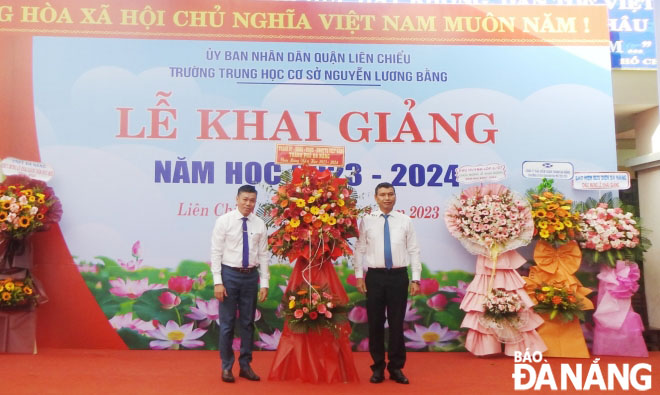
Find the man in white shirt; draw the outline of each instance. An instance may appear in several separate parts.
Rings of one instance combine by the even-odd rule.
[[[408,297],[408,287],[411,297],[420,293],[421,262],[419,257],[420,253],[411,219],[407,215],[393,210],[396,200],[396,194],[393,185],[389,183],[381,183],[376,186],[374,197],[380,209],[364,217],[359,226],[359,236],[356,247],[354,267],[358,290],[362,293],[366,293],[369,334],[369,350],[374,363],[371,367],[373,373],[369,382],[378,383],[384,381],[384,371],[387,367],[390,378],[398,383],[409,384],[408,380],[401,370],[405,366],[406,354],[403,326]],[[389,326],[388,359],[389,363],[385,362],[384,339],[384,328],[386,313]],[[408,266],[411,266],[412,280],[409,285]],[[366,278],[362,275],[365,268],[367,269]]]
[[[259,381],[260,377],[251,369],[254,321],[257,299],[261,302],[265,301],[268,295],[269,277],[267,241],[267,230],[264,222],[253,213],[256,204],[257,192],[253,185],[244,185],[239,188],[236,200],[237,209],[223,215],[217,219],[213,231],[211,243],[211,269],[214,281],[214,295],[220,302],[220,324],[219,347],[222,364],[222,381],[227,382],[235,382],[232,370],[235,358],[232,346],[234,335],[234,327],[238,310],[238,317],[241,342],[239,360],[240,371],[239,376],[252,381]]]

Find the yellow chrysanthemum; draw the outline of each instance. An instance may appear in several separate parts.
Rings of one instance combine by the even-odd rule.
[[[320,220],[325,223],[326,222],[328,221],[329,217],[330,216],[326,213],[322,214],[319,217]]]
[[[569,219],[565,219],[563,222],[564,226],[568,228],[572,228],[573,226],[573,224],[571,220]]]
[[[0,292],[4,291],[4,285],[2,284],[0,284]]]
[[[2,299],[3,301],[7,301],[11,299],[11,294],[8,292],[3,292],[2,295]]]
[[[543,286],[541,290],[544,292],[549,292],[551,289],[551,287],[547,286]]]
[[[566,227],[565,226],[563,222],[559,222],[555,224],[556,229],[558,230],[562,230]]]
[[[300,208],[304,207],[306,204],[305,200],[303,199],[298,199],[296,202],[296,206]]]
[[[10,281],[5,284],[5,287],[6,291],[13,291],[15,286],[13,282]]]
[[[5,209],[3,210],[8,210],[10,208],[11,204],[9,200],[4,200],[0,202],[0,208]]]
[[[293,228],[295,228],[299,226],[300,224],[300,220],[298,218],[294,218],[290,221],[289,225]]]
[[[329,226],[330,225],[335,225],[337,221],[336,221],[335,217],[330,217],[327,222]]]
[[[36,193],[35,195],[39,198],[45,198],[45,195],[42,193]]]
[[[45,199],[43,197],[39,197],[37,201],[37,202],[41,204],[45,203]]]
[[[549,231],[546,229],[542,229],[539,233],[540,237],[544,239],[549,237]]]
[[[313,202],[317,199],[316,198],[315,196],[311,196],[307,199],[307,203],[315,203]]]
[[[314,215],[317,215],[318,214],[320,210],[318,206],[312,206],[310,209],[310,213]]]
[[[35,202],[36,200],[35,196],[30,196],[28,199],[29,202]]]
[[[548,225],[547,221],[539,221],[539,224],[538,222],[537,226],[542,229],[546,229]]]
[[[343,199],[339,199],[337,202],[337,205],[341,207],[344,206],[345,203]]]
[[[1,222],[5,221],[8,216],[8,214],[6,212],[2,211],[0,211],[0,222]]]
[[[30,189],[26,189],[22,191],[24,195],[28,196],[32,196],[33,195],[33,191]]]
[[[541,209],[536,210],[536,212],[535,217],[540,218],[544,218],[546,215],[546,210],[541,208]]]
[[[289,302],[289,306],[288,304],[289,309],[293,309],[295,306],[295,302],[296,301],[292,300]]]

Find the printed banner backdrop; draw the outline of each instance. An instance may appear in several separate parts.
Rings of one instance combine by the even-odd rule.
[[[142,34],[116,31],[107,38],[77,36],[63,31],[33,38],[33,72],[36,125],[42,161],[56,169],[52,184],[66,207],[61,226],[69,249],[106,316],[131,348],[153,348],[153,329],[172,320],[177,328],[201,328],[205,348],[217,349],[217,302],[212,299],[212,283],[209,271],[210,235],[216,217],[233,208],[237,188],[246,182],[260,186],[260,202],[269,201],[267,186],[277,184],[280,174],[292,166],[274,164],[277,144],[344,146],[346,165],[335,171],[351,178],[364,206],[373,204],[373,188],[382,180],[397,186],[397,208],[414,218],[424,265],[424,295],[411,299],[406,320],[412,336],[432,334],[423,350],[462,350],[461,311],[457,309],[476,262],[446,230],[443,219],[447,201],[466,187],[455,179],[458,167],[494,164],[504,165],[506,178],[500,182],[521,193],[540,181],[522,176],[523,161],[569,162],[576,171],[616,171],[609,42],[605,7],[522,7],[419,5],[347,5],[222,2],[209,2],[201,16],[175,9],[153,10],[154,30],[148,30],[140,12],[134,15]],[[273,261],[270,298],[259,307],[257,345],[264,349],[275,349],[282,323],[277,308],[290,267]],[[338,261],[337,269],[355,304],[351,311],[355,349],[365,350],[367,337],[364,301],[352,285],[350,259]],[[157,34],[159,18],[185,25],[180,34]],[[557,188],[579,201],[595,193],[570,190],[570,180],[557,180]],[[213,34],[185,33],[202,19],[206,29],[222,24]],[[245,27],[245,34],[227,34],[224,29]],[[125,10],[116,20],[133,21]]]

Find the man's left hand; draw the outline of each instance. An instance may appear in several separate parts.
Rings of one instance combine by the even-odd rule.
[[[410,287],[410,295],[413,296],[420,294],[420,285],[419,283],[411,282]]]
[[[262,287],[264,288],[260,288],[258,295],[258,300],[259,302],[263,302],[267,299],[268,295],[268,288]]]

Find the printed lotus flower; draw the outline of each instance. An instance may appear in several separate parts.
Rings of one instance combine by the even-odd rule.
[[[415,330],[408,330],[404,331],[404,336],[413,341],[405,342],[406,347],[417,349],[421,349],[427,347],[443,347],[447,345],[452,341],[456,339],[461,335],[460,331],[453,331],[446,327],[442,327],[439,323],[435,322],[428,327],[415,324],[414,326]]]
[[[232,350],[235,351],[240,351],[241,339],[236,337],[232,339]]]
[[[117,261],[121,267],[127,271],[134,271],[138,270],[141,266],[143,261],[142,259],[133,260],[125,261],[122,259],[117,259]]]
[[[192,278],[185,276],[172,276],[168,281],[168,287],[169,289],[179,293],[186,293],[191,291],[194,283],[194,281]]]
[[[348,313],[348,318],[351,322],[359,324],[360,323],[364,323],[368,322],[367,313],[367,309],[361,306],[356,306]]]
[[[254,344],[258,347],[265,350],[276,350],[278,346],[280,339],[281,335],[281,331],[279,329],[275,329],[275,331],[271,334],[267,334],[262,332],[258,333],[261,340],[255,342]]]
[[[214,298],[207,301],[207,300],[198,299],[196,302],[196,307],[190,307],[191,312],[185,316],[199,322],[198,323],[199,328],[207,328],[211,323],[215,321],[219,326],[219,301]]]
[[[136,331],[141,334],[145,334],[152,330],[156,329],[154,325],[151,321],[144,321],[140,319],[134,319],[131,313],[127,313],[122,315],[116,315],[109,320],[109,322],[114,329],[118,330],[123,328],[127,328]]]
[[[448,301],[445,295],[441,293],[438,293],[432,297],[427,300],[427,305],[431,308],[435,310],[439,311],[444,309],[448,303]]]
[[[436,279],[430,278],[432,279],[421,279],[420,282],[420,292],[424,295],[430,295],[438,291],[439,287],[438,281]]]
[[[135,242],[132,247],[132,255],[135,259],[139,259],[141,255],[141,245],[139,240]]]
[[[452,302],[461,303],[467,292],[467,288],[469,284],[460,280],[457,282],[457,286],[445,286],[439,289],[440,291],[456,293],[456,297],[449,299]]]
[[[190,308],[190,313],[186,314],[187,317],[199,322],[196,324],[201,328],[207,328],[214,320],[216,324],[220,325],[220,302],[216,298],[209,300],[197,299],[197,306]]]
[[[179,296],[167,291],[162,293],[161,293],[158,298],[160,302],[163,309],[169,310],[177,306],[181,303],[181,300]]]
[[[357,351],[369,351],[369,338],[364,338],[358,343],[357,347]]]
[[[418,310],[417,308],[412,308],[413,304],[412,300],[408,300],[406,308],[405,316],[404,317],[404,321],[409,322],[413,322],[423,317],[420,317],[422,316],[416,314]]]
[[[118,279],[108,281],[113,286],[108,292],[120,297],[126,297],[130,299],[137,299],[146,291],[165,288],[165,286],[161,284],[149,284],[147,278],[136,280],[117,278]]]
[[[79,264],[77,265],[76,265],[80,273],[98,273],[98,269],[97,265],[91,264]]]
[[[171,320],[165,325],[159,324],[157,328],[148,332],[151,337],[158,339],[159,340],[154,340],[149,343],[152,349],[170,349],[177,350],[182,346],[186,348],[197,348],[203,346],[204,342],[200,340],[197,340],[207,332],[205,329],[193,329],[194,322],[191,322],[180,326],[175,322]]]

